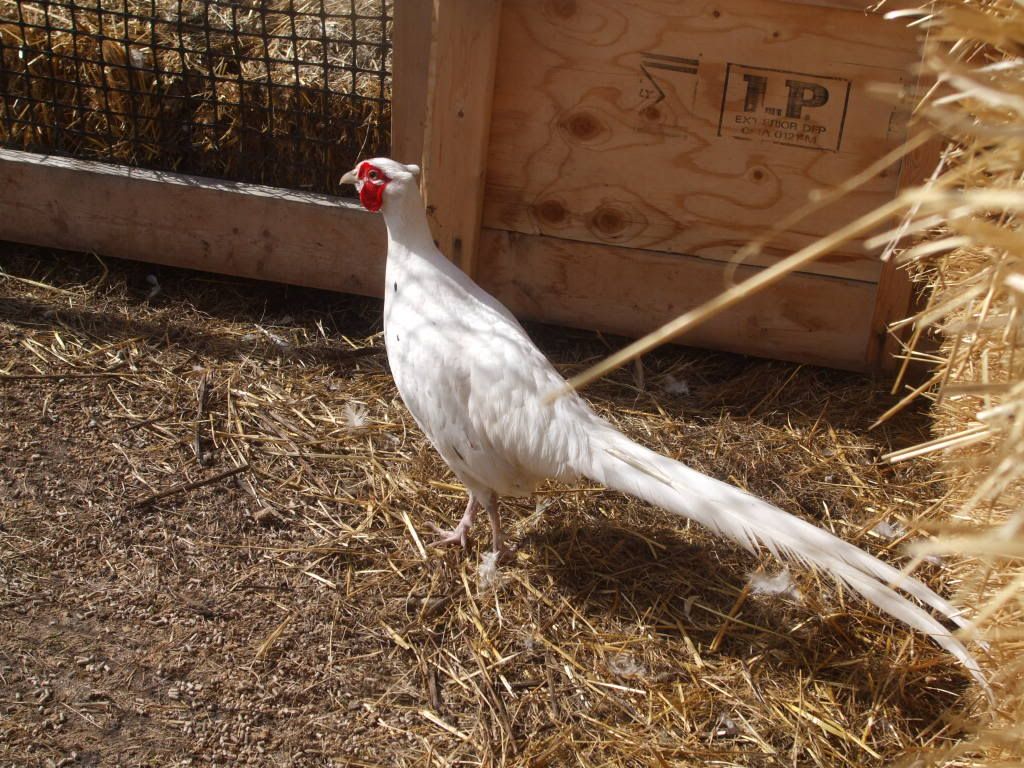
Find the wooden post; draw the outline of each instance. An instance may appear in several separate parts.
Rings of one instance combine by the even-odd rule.
[[[909,272],[905,269],[897,267],[891,258],[884,265],[879,279],[870,333],[866,353],[866,370],[878,373],[892,374],[901,366],[901,360],[895,356],[902,352],[902,344],[908,336],[910,329],[906,328],[894,335],[889,329],[889,325],[913,314],[918,300]],[[900,169],[899,188],[903,190],[922,183],[930,176],[939,160],[943,141],[937,138],[927,142],[904,159]]]
[[[399,0],[394,4],[392,100],[391,111],[392,135],[391,157],[399,162],[422,164],[427,108],[434,4],[433,0]]]
[[[470,275],[474,274],[480,235],[488,144],[501,14],[501,0],[436,0],[431,82],[433,86],[428,98],[428,116],[424,157],[424,180],[427,208],[435,238],[444,253]]]

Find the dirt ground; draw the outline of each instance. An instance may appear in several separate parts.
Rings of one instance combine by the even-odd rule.
[[[956,739],[966,676],[943,652],[827,583],[795,569],[794,585],[779,595],[752,594],[748,575],[781,570],[632,500],[591,487],[550,488],[535,501],[504,505],[517,556],[490,586],[477,573],[488,540],[483,523],[467,552],[430,550],[430,523],[452,524],[462,512],[463,495],[406,413],[387,373],[376,301],[97,258],[0,245],[0,683],[0,766],[260,765],[273,766],[565,765],[880,766],[914,750]],[[883,385],[849,374],[673,347],[589,390],[594,405],[638,440],[780,504],[896,561],[904,522],[941,494],[921,464],[892,468],[877,461],[882,452],[926,438],[927,420],[912,413],[869,433],[870,423],[893,402]],[[589,333],[536,327],[537,340],[565,374],[575,373],[620,342]],[[947,595],[958,585],[947,569],[928,563],[919,574]]]

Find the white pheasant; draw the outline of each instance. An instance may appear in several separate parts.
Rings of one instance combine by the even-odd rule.
[[[961,627],[967,624],[952,605],[922,583],[835,536],[745,492],[640,446],[595,414],[579,395],[571,394],[550,401],[548,396],[564,388],[566,383],[503,304],[479,287],[440,252],[433,241],[417,183],[418,167],[380,158],[362,162],[340,181],[356,185],[364,208],[383,212],[388,232],[384,318],[385,341],[389,363],[399,392],[420,428],[468,491],[469,501],[461,521],[436,544],[464,544],[480,507],[489,514],[494,552],[505,552],[498,497],[530,495],[548,477],[570,482],[581,475],[697,522],[755,552],[765,547],[773,554],[824,571],[894,617],[923,632],[961,661],[987,692],[989,687],[974,656],[935,617],[893,589],[899,588]]]

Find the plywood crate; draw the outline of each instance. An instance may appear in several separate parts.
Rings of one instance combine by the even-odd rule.
[[[934,146],[917,152],[855,192],[776,237],[762,254],[731,271],[730,259],[740,247],[807,202],[812,191],[838,185],[903,143],[908,137],[908,115],[874,93],[876,84],[914,89],[920,50],[915,32],[864,9],[860,2],[608,0],[436,0],[430,85],[423,76],[426,134],[423,151],[428,206],[441,247],[520,316],[635,336],[645,333],[757,271],[884,203],[935,162]],[[912,293],[908,280],[855,241],[684,337],[689,344],[856,370],[870,370],[892,359],[885,326],[908,313]],[[418,121],[395,125],[397,148],[416,153]],[[415,75],[395,69],[407,88]]]

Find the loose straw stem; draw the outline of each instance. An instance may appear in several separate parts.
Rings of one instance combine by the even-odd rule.
[[[817,211],[841,199],[851,192],[859,188],[896,162],[934,138],[934,132],[929,129],[922,129],[904,143],[844,182],[831,189],[811,191],[809,202],[784,217],[771,227],[769,231],[749,242],[737,251],[729,260],[726,276],[728,282],[732,282],[736,270],[750,258],[759,254],[764,246],[778,235],[789,230],[798,223]],[[898,240],[889,240],[893,245]],[[883,256],[882,261],[886,260],[888,256]]]
[[[682,315],[569,380],[566,386],[548,395],[547,402],[552,402],[559,397],[574,390],[579,389],[730,308],[746,298],[770,286],[848,240],[861,235],[903,208],[906,203],[897,199],[878,208],[844,227],[769,267],[742,283],[732,286],[704,304]]]
[[[249,463],[227,469],[208,477],[193,481],[178,484],[138,499],[128,505],[132,508],[138,508],[175,494],[192,490],[214,483],[245,471],[249,469]]]
[[[550,403],[565,394],[581,388],[728,309],[748,297],[768,287],[850,239],[862,234],[906,206],[904,201],[897,199],[874,210],[842,228],[769,267],[742,283],[732,286],[704,304],[680,316],[570,379],[567,386],[548,395],[545,402]],[[879,173],[927,142],[935,135],[930,130],[923,130],[912,138],[833,190],[813,200],[794,214],[784,218],[769,234],[751,242],[734,257],[730,272],[743,259],[757,253],[772,236],[798,222],[807,215],[868,182]]]

